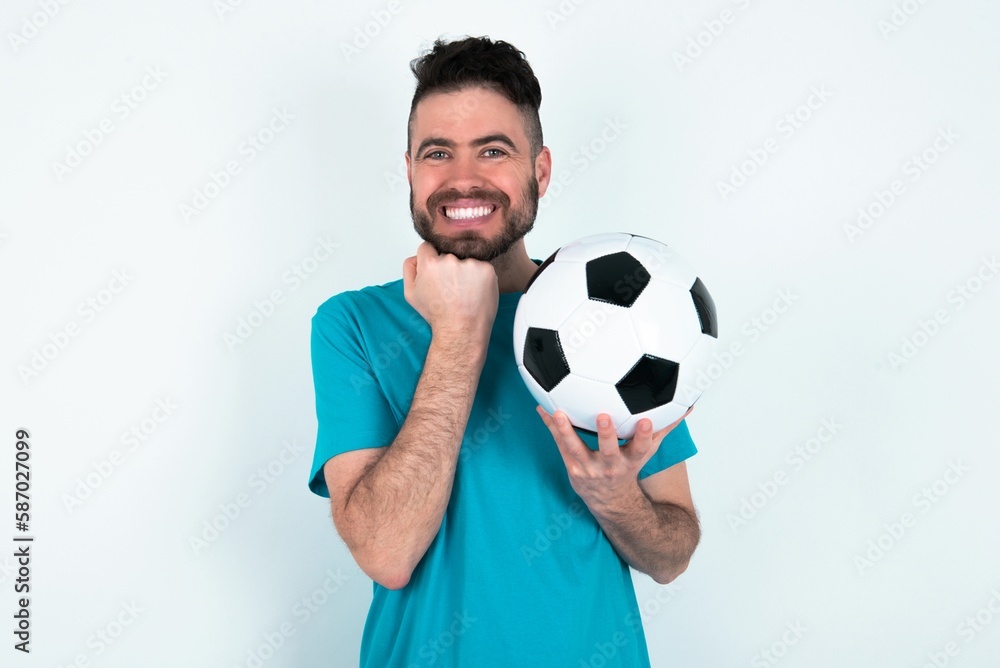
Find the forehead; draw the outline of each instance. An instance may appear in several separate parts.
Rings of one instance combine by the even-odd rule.
[[[459,141],[498,132],[506,133],[517,143],[527,142],[521,117],[517,107],[501,94],[482,87],[472,87],[455,92],[430,94],[419,102],[414,111],[412,131],[414,144],[419,144],[422,138],[430,136],[447,137]]]

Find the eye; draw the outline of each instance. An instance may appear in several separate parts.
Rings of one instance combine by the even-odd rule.
[[[423,157],[433,159],[438,159],[438,156],[444,157],[447,154],[442,150],[433,150],[426,153]]]
[[[487,157],[500,157],[507,154],[505,151],[499,148],[489,148],[484,151],[485,154],[494,154]]]

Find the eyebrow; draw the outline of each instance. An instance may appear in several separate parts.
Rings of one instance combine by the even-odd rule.
[[[471,146],[478,147],[492,143],[497,143],[504,144],[512,150],[516,152],[517,148],[513,141],[506,135],[502,133],[495,133],[474,139],[469,142]],[[458,144],[452,140],[442,137],[428,137],[421,142],[416,152],[419,155],[427,148],[431,146],[439,146],[454,149]]]

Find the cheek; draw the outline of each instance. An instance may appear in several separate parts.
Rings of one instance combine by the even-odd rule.
[[[425,178],[420,178],[418,177],[413,179],[410,185],[416,203],[421,206],[425,206],[428,198],[435,190],[432,184]]]
[[[527,181],[519,175],[511,175],[511,176],[495,181],[494,185],[505,193],[510,197],[512,203],[520,200],[522,196],[522,192]]]

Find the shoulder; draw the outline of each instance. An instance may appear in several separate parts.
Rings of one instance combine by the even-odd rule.
[[[403,294],[403,282],[401,278],[393,281],[379,285],[370,286],[355,290],[350,290],[335,294],[319,305],[312,321],[317,325],[332,318],[342,321],[356,321],[363,316],[369,316],[380,311],[395,310],[408,305]]]

